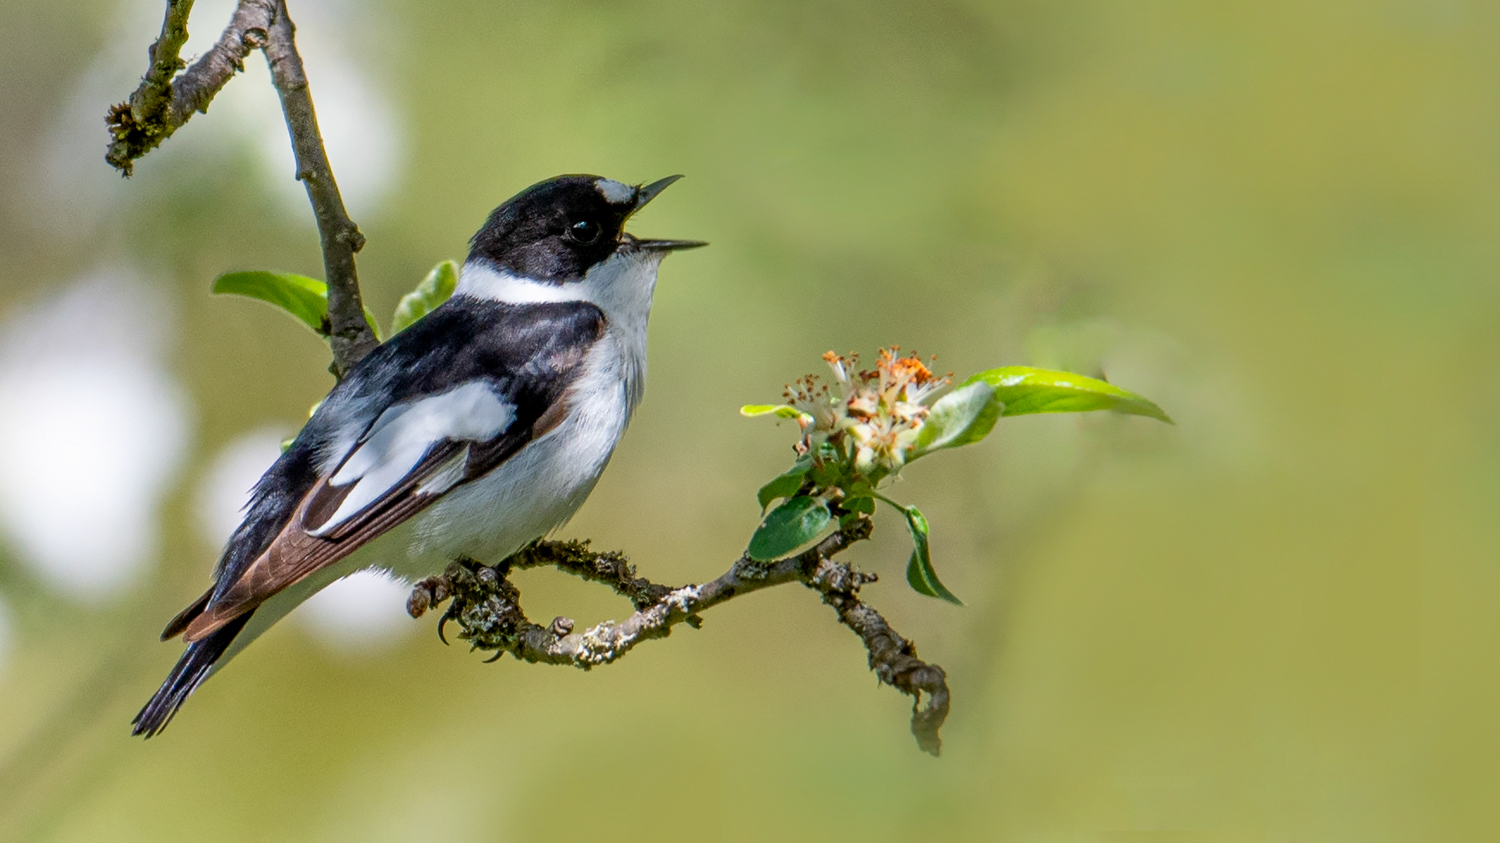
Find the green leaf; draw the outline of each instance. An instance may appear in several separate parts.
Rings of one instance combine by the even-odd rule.
[[[810,466],[810,462],[800,460],[794,467],[761,487],[758,492],[757,498],[763,512],[774,499],[794,496],[801,487]]]
[[[390,333],[394,335],[436,308],[451,296],[457,284],[459,268],[456,262],[448,260],[438,264],[415,289],[402,297],[393,314]]]
[[[327,307],[326,286],[322,281],[297,274],[262,271],[247,271],[224,274],[214,281],[212,292],[216,294],[233,294],[258,299],[280,308],[305,324],[321,336],[327,337],[326,322]]]
[[[994,387],[996,400],[1004,404],[1002,415],[1009,416],[1035,413],[1076,412],[1107,410],[1153,418],[1173,425],[1171,418],[1155,404],[1146,398],[1103,381],[1071,373],[1019,366],[997,368],[976,374],[964,382],[963,386],[982,381]]]
[[[861,496],[846,499],[841,505],[844,510],[855,513],[873,514],[875,510],[875,500],[871,497]]]
[[[925,516],[914,506],[908,506],[903,508],[914,543],[914,549],[909,561],[907,571],[907,579],[912,588],[923,595],[939,598],[962,607],[963,602],[944,586],[937,576],[931,563],[928,538],[929,526]]]
[[[913,458],[939,449],[957,447],[979,441],[989,434],[1004,409],[1003,405],[994,399],[995,389],[988,382],[976,381],[956,389],[933,404],[914,442]]]
[[[321,337],[327,338],[327,287],[323,281],[292,273],[281,273],[266,271],[244,271],[224,274],[214,281],[212,292],[216,294],[233,294],[258,299],[279,307],[308,326]],[[365,308],[365,318],[378,340],[381,335],[373,314]]]
[[[812,422],[812,417],[805,414],[788,405],[743,405],[740,410],[741,415],[748,417],[755,417],[773,414],[778,418],[795,419],[804,419],[808,422]]]
[[[842,486],[846,480],[845,467],[841,462],[833,459],[824,459],[819,462],[813,463],[810,469],[810,475],[816,485],[821,488]]]
[[[839,504],[845,513],[839,517],[839,524],[841,528],[849,526],[862,516],[872,515],[875,509],[875,499],[867,496],[857,496],[847,498]]]
[[[823,499],[803,495],[794,497],[783,503],[767,515],[750,540],[747,553],[751,559],[758,561],[770,561],[789,553],[814,539],[833,519]]]

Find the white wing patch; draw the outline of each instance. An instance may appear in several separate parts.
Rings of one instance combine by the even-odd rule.
[[[356,448],[329,481],[330,486],[354,485],[331,517],[310,534],[321,537],[386,494],[392,488],[402,482],[433,446],[445,440],[484,442],[501,434],[515,421],[515,407],[497,396],[484,382],[466,383],[445,393],[390,407],[376,420],[364,442]],[[440,494],[460,481],[469,451],[467,447],[418,488],[419,493]]]

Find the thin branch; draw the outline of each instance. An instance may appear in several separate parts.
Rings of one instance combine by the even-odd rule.
[[[523,569],[547,566],[555,567],[586,580],[606,585],[631,601],[637,610],[645,609],[665,597],[672,589],[638,576],[625,555],[617,551],[595,552],[588,549],[589,541],[555,541],[534,543],[501,563],[512,569]]]
[[[139,102],[141,111],[147,119],[158,118],[164,114],[171,104],[171,82],[176,73],[184,66],[180,58],[180,52],[188,38],[187,22],[194,0],[168,0],[161,34],[149,51],[151,64],[141,86]]]
[[[379,343],[366,319],[353,256],[364,246],[365,239],[346,211],[324,149],[303,64],[294,42],[295,27],[288,14],[284,0],[277,0],[277,14],[269,31],[264,50],[282,106],[297,162],[297,178],[304,183],[319,228],[328,292],[329,337],[334,359],[332,371],[340,378]]]
[[[178,76],[176,72],[184,66],[179,54],[188,34],[186,25],[194,0],[169,0],[160,36],[150,49],[151,66],[128,101],[112,107],[106,119],[112,138],[105,160],[128,177],[133,172],[133,162],[155,148],[190,119],[194,112],[205,112],[214,96],[243,66],[244,59],[252,50],[264,47],[276,9],[276,0],[240,0],[230,21],[213,47]]]
[[[589,552],[586,542],[539,542],[492,568],[465,559],[450,566],[444,575],[417,583],[407,606],[414,617],[451,597],[453,601],[439,623],[439,635],[450,620],[460,627],[459,635],[475,648],[510,653],[523,661],[590,668],[616,661],[643,641],[666,637],[677,624],[700,625],[700,613],[738,596],[796,581],[819,593],[837,612],[840,621],[860,636],[869,654],[869,664],[881,680],[914,698],[911,729],[922,749],[936,756],[942,744],[938,732],[948,713],[949,694],[943,669],[920,660],[912,643],[895,632],[878,612],[859,598],[859,589],[877,578],[831,558],[871,534],[872,521],[860,518],[801,554],[772,562],[755,562],[743,556],[722,575],[709,583],[672,588],[639,577],[621,554]],[[622,622],[609,621],[575,634],[573,620],[559,616],[547,628],[529,621],[520,606],[520,591],[507,579],[511,569],[549,565],[610,587],[633,601],[637,611]]]
[[[944,670],[938,665],[924,662],[917,657],[915,644],[897,633],[877,610],[857,598],[860,585],[874,579],[873,575],[860,573],[849,567],[824,561],[806,585],[822,593],[824,602],[836,609],[840,621],[860,636],[869,654],[869,664],[883,683],[890,685],[913,698],[912,732],[923,750],[935,756],[942,750],[939,731],[948,714],[950,699]],[[927,705],[922,704],[924,692],[927,696]]]
[[[333,355],[332,372],[340,378],[379,343],[366,320],[353,257],[364,245],[364,238],[346,212],[323,145],[303,65],[295,44],[295,29],[283,0],[241,0],[217,43],[188,69],[173,78],[183,64],[179,56],[188,35],[186,25],[194,0],[170,0],[159,38],[151,45],[151,67],[128,102],[114,106],[106,118],[113,138],[105,159],[128,177],[136,159],[158,146],[196,112],[206,111],[214,96],[243,66],[243,61],[254,48],[264,50],[282,106],[297,163],[297,178],[303,181],[319,228],[328,292],[329,339]]]

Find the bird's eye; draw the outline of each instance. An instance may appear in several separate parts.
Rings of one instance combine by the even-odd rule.
[[[590,220],[584,220],[575,223],[568,229],[568,236],[571,240],[583,244],[592,244],[598,239],[601,233],[601,228],[598,223]]]

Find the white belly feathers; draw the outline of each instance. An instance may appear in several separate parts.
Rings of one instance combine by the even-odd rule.
[[[565,398],[567,410],[562,422],[483,477],[453,489],[413,521],[404,560],[391,559],[396,574],[419,577],[439,571],[459,555],[493,563],[568,522],[592,489],[625,429],[633,409],[633,379],[624,370],[631,367],[615,338],[607,333],[587,355],[584,372]]]

